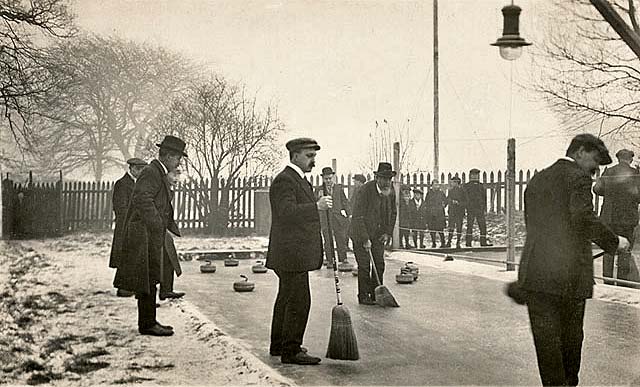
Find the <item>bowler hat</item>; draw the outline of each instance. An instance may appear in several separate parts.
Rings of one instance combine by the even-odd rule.
[[[634,152],[630,150],[626,149],[622,149],[618,151],[615,156],[619,159],[630,159],[634,157]]]
[[[314,139],[308,138],[296,138],[287,142],[285,146],[291,152],[296,152],[305,149],[310,148],[316,150],[320,150],[320,146],[318,144]]]
[[[575,136],[572,140],[567,151],[567,155],[574,151],[578,150],[582,147],[589,151],[597,150],[599,154],[599,165],[605,165],[610,164],[612,160],[606,147],[603,141],[599,138],[591,134],[587,133],[583,133]]]
[[[396,172],[392,170],[392,167],[390,163],[386,162],[380,162],[378,166],[378,170],[374,171],[374,175],[384,177],[394,177],[396,174]]]
[[[160,144],[156,144],[159,148],[163,148],[167,149],[181,153],[185,158],[189,156],[184,152],[186,144],[183,140],[174,136],[168,135],[164,137],[164,138]]]
[[[416,193],[422,194],[423,192],[423,190],[421,188],[417,187],[413,189],[413,192]]]
[[[335,174],[331,167],[324,167],[322,170],[322,176],[333,175]]]
[[[358,181],[362,183],[365,183],[366,181],[366,177],[362,174],[355,174],[352,179]]]
[[[135,157],[127,160],[126,163],[132,166],[144,166],[148,164],[148,163],[143,160],[139,158],[135,158]]]

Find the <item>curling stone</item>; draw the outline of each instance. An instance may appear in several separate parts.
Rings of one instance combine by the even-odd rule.
[[[249,282],[247,277],[245,275],[241,275],[239,276],[245,279],[243,280],[242,280],[234,282],[233,287],[236,292],[250,292],[254,290],[255,286],[254,282]]]
[[[408,284],[413,282],[414,280],[414,275],[409,271],[403,269],[405,268],[401,269],[401,273],[396,275],[395,278],[396,278],[396,282],[400,284]]]
[[[252,266],[252,272],[255,273],[266,273],[268,269],[266,267],[263,262],[264,261],[258,260],[255,265]]]
[[[211,260],[206,262],[208,263],[200,265],[200,271],[203,273],[214,273],[216,270],[216,265],[212,264]]]
[[[348,262],[340,262],[337,267],[338,271],[343,272],[350,272],[354,270],[354,266],[352,263]]]
[[[224,260],[224,266],[238,266],[240,261],[232,257],[234,256],[230,254],[229,257]]]
[[[184,261],[191,261],[193,259],[193,255],[190,253],[184,253],[183,255]]]
[[[455,259],[450,255],[445,255],[444,261],[452,261]]]
[[[411,261],[405,263],[405,268],[414,276],[414,280],[416,280],[418,279],[419,271],[419,267],[416,265]]]

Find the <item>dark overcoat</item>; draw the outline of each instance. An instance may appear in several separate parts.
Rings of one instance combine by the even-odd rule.
[[[392,188],[390,196],[384,196],[378,193],[375,179],[364,184],[361,189],[353,209],[352,224],[353,239],[359,244],[367,240],[373,240],[385,234],[392,236],[397,213],[395,193]],[[388,209],[388,216],[384,219],[381,213],[381,209],[384,204]]]
[[[593,188],[594,192],[599,195],[604,197],[600,215],[601,220],[609,225],[637,226],[639,220],[638,211],[638,204],[640,201],[640,173],[636,169],[621,163],[613,167],[606,169]]]
[[[301,272],[321,269],[323,260],[323,252],[320,219],[315,196],[311,184],[300,176],[293,168],[288,166],[275,177],[269,190],[269,194],[272,216],[266,267],[275,270],[293,272]]]
[[[486,190],[483,184],[477,181],[471,181],[466,183],[462,186],[464,191],[466,208],[467,214],[472,213],[478,214],[479,213],[486,213],[487,201]]]
[[[449,189],[447,198],[448,206],[448,213],[450,218],[459,219],[463,218],[465,213],[466,201],[466,196],[462,186],[457,186]]]
[[[110,268],[117,268],[123,253],[125,222],[132,192],[135,184],[135,182],[128,172],[123,177],[116,181],[113,188],[112,205],[115,216],[115,226],[111,250],[109,265]]]
[[[440,190],[436,190],[430,189],[425,198],[424,203],[427,226],[430,230],[442,230],[446,225],[445,208],[447,204],[447,199],[445,194]]]
[[[593,261],[591,247],[592,241],[609,253],[614,253],[618,244],[617,236],[595,215],[592,202],[591,177],[574,162],[561,159],[535,175],[528,184],[525,193],[525,219],[527,234],[518,274],[518,282],[520,287],[528,291],[549,293],[569,298],[585,299],[592,297],[593,279]]]
[[[332,228],[347,230],[349,227],[349,216],[351,213],[351,207],[344,192],[343,186],[339,184],[333,184],[332,191],[327,193],[332,197],[333,205],[329,213],[331,214]],[[319,198],[323,196],[327,185],[323,184],[316,190],[316,197]],[[326,223],[326,216],[321,214],[320,218],[321,224],[321,228],[324,229],[328,227]],[[341,214],[343,209],[347,215],[346,217]]]
[[[138,293],[150,293],[151,286],[160,281],[162,256],[165,244],[165,235],[168,228],[180,236],[173,217],[173,208],[171,204],[169,183],[162,166],[158,160],[154,160],[144,168],[134,187],[125,224],[125,238],[124,243],[125,259],[120,263],[114,281],[114,287]]]

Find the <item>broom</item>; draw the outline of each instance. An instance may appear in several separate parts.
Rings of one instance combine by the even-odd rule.
[[[344,360],[359,360],[359,354],[356,336],[353,328],[349,310],[342,303],[336,259],[334,251],[333,258],[333,268],[337,305],[332,308],[331,325],[330,335],[326,357],[331,359]],[[327,210],[327,227],[331,240],[331,249],[333,249],[333,235],[331,226],[329,210]],[[323,190],[325,197],[327,193],[324,185]]]
[[[374,290],[375,298],[376,303],[380,306],[385,307],[399,307],[399,305],[387,287],[381,284],[372,254],[370,249],[367,249],[372,266],[375,277],[378,285]]]

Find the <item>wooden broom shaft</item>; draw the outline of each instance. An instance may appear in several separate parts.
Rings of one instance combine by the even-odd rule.
[[[343,305],[341,298],[341,292],[339,284],[339,279],[337,269],[337,263],[335,253],[333,235],[330,218],[330,210],[332,209],[327,209],[326,212],[327,224],[327,228],[329,236],[332,253],[332,258],[333,268],[335,287],[336,291],[337,305]],[[323,186],[323,194],[327,197],[326,183]]]
[[[372,254],[371,249],[366,249],[368,253],[372,266],[375,277],[378,285],[381,285],[380,280],[378,275],[377,270]]]

